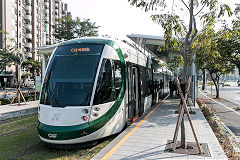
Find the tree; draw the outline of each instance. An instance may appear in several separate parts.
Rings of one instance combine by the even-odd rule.
[[[38,76],[40,75],[41,67],[41,62],[35,60],[29,59],[30,60],[26,60],[22,62],[22,66],[26,68],[28,68],[32,71],[29,72],[33,73],[34,78],[35,80],[35,71]]]
[[[95,22],[91,23],[90,19],[85,19],[82,21],[77,17],[74,21],[71,16],[64,16],[60,19],[56,19],[57,23],[53,26],[55,28],[55,32],[54,36],[58,39],[63,39],[68,40],[79,37],[88,36],[97,36],[98,34],[97,28],[98,30],[99,26],[98,25],[97,27]]]
[[[230,8],[226,4],[222,4],[218,7],[218,0],[200,0],[202,1],[194,0],[189,0],[187,4],[184,0],[179,0],[181,5],[172,4],[172,11],[168,11],[166,15],[167,1],[163,0],[151,0],[149,1],[145,0],[128,0],[131,5],[135,5],[137,7],[142,7],[146,12],[151,10],[155,10],[162,7],[164,13],[162,14],[152,15],[152,20],[161,25],[164,30],[164,36],[166,39],[166,44],[171,44],[172,38],[179,38],[184,41],[182,52],[183,60],[183,65],[182,82],[185,83],[189,65],[189,57],[191,57],[190,47],[194,40],[198,32],[197,28],[196,21],[197,16],[201,17],[205,23],[211,22],[224,15],[225,11],[228,11],[228,14],[231,14]],[[185,17],[181,16],[181,10],[189,12],[189,24],[185,26],[184,21]],[[208,8],[208,12],[202,12],[203,8]],[[218,8],[220,8],[219,14],[217,14]]]
[[[56,21],[57,23],[53,26],[55,30],[55,35],[54,33],[55,38],[59,39],[62,40],[60,39],[65,39],[67,40],[75,38],[74,33],[75,23],[71,16],[64,16],[60,19],[56,19]]]
[[[240,76],[240,42],[239,40],[229,39],[225,39],[227,40],[220,39],[218,42],[218,47],[219,53],[220,51],[222,55],[229,58],[227,59],[238,68],[239,74]]]
[[[206,22],[212,21],[216,18],[211,16],[216,14],[218,6],[217,4],[218,0],[188,0],[188,4],[187,2],[186,4],[184,0],[179,0],[182,5],[183,5],[185,9],[189,14],[189,23],[185,34],[184,31],[179,31],[182,32],[184,43],[182,55],[183,59],[183,63],[182,80],[181,82],[183,87],[184,89],[185,88],[186,81],[189,65],[189,60],[192,55],[190,51],[190,48],[198,32],[196,22],[196,18],[200,13]],[[165,35],[167,31],[168,32],[172,33],[171,29],[176,29],[179,33],[178,28],[179,30],[183,27],[180,27],[181,22],[185,22],[183,18],[180,23],[180,17],[186,18],[180,15],[179,16],[179,11],[184,10],[183,8],[179,8],[178,5],[173,4],[171,14],[170,12],[162,14],[159,14],[159,16],[155,15],[153,20],[160,22],[160,23],[165,31]],[[166,0],[127,0],[129,1],[131,5],[136,5],[136,7],[140,7],[144,8],[145,11],[154,10],[158,8],[158,7],[163,8],[163,12],[166,12],[166,6],[167,8]],[[184,118],[182,119],[181,128],[181,144],[182,148],[185,148],[185,135]],[[219,15],[219,17],[223,15],[225,11],[229,9],[230,8],[226,5],[221,5],[221,11]],[[202,14],[202,10],[206,7],[208,7],[209,11],[207,14]],[[169,26],[165,25],[169,23]],[[183,93],[184,92],[186,91],[183,89]]]
[[[229,61],[229,57],[222,53],[225,53],[219,50],[219,46],[219,39],[222,35],[222,32],[220,31],[216,33],[215,32],[213,28],[213,23],[212,23],[208,25],[198,34],[196,39],[193,45],[193,49],[197,56],[196,57],[196,62],[198,69],[204,70],[208,70],[209,73],[212,79],[216,89],[216,98],[219,98],[219,79],[222,74],[226,74],[232,72],[234,69],[234,65]]]
[[[96,30],[100,27],[95,25],[97,24],[94,21],[93,23],[89,21],[91,20],[89,19],[83,19],[83,21],[82,21],[77,17],[75,21],[76,25],[75,28],[75,32],[77,36],[77,37],[81,37],[88,36],[86,37],[92,36],[96,36],[98,35],[98,31]]]
[[[6,66],[9,66],[13,64],[15,65],[20,64],[20,60],[19,56],[18,56],[14,53],[14,49],[12,48],[8,49],[1,49],[0,52],[0,72],[1,74],[4,70]]]
[[[218,50],[223,56],[228,57],[230,62],[236,65],[237,69],[238,67],[239,74],[240,76],[240,4],[238,4],[234,12],[236,16],[236,20],[235,18],[232,22],[233,27],[231,28],[229,28],[226,24],[224,27],[221,32],[221,37],[219,37],[218,42]]]

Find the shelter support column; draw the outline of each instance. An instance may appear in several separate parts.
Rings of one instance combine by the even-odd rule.
[[[42,55],[42,83],[44,80],[44,78],[46,70],[46,55]]]

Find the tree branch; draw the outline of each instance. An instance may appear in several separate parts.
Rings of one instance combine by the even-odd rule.
[[[194,16],[198,15],[203,9],[205,7],[206,3],[202,6],[202,7]]]
[[[197,34],[198,30],[197,30],[195,17],[193,16],[194,32],[194,33],[190,41],[189,40],[190,45],[194,40]]]
[[[186,4],[184,1],[185,0],[181,0],[187,9],[190,10],[190,9]]]

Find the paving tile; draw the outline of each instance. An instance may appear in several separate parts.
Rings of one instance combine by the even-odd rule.
[[[200,143],[207,143],[209,149],[212,157],[203,157],[199,156],[169,153],[164,152],[165,147],[167,143],[167,140],[171,140],[173,138],[176,125],[177,118],[177,114],[174,114],[178,107],[179,100],[173,99],[168,99],[147,118],[132,134],[117,150],[109,159],[113,158],[113,160],[118,159],[142,159],[146,160],[165,159],[173,160],[177,159],[196,160],[210,159],[212,160],[221,159],[228,160],[221,148],[211,128],[199,109],[197,107],[193,109],[196,113],[196,115],[191,115],[192,120],[196,134]],[[185,117],[186,140],[191,142],[195,142],[195,141],[189,122],[186,116]],[[180,131],[179,129],[178,140],[180,140]]]

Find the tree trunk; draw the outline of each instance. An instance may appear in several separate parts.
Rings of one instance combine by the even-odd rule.
[[[203,79],[202,90],[205,90],[206,77],[205,69],[203,69]]]
[[[219,86],[217,85],[215,85],[216,89],[216,98],[219,99]]]
[[[219,99],[219,81],[220,75],[216,75],[216,79],[215,77],[214,79],[212,74],[214,74],[210,72],[210,75],[214,83],[216,91],[216,98]]]
[[[217,77],[216,78],[216,85],[215,83],[216,91],[216,98],[219,99],[220,92],[219,87],[219,80],[220,76],[219,76]]]
[[[187,34],[185,38],[185,43],[183,57],[184,64],[183,65],[182,79],[181,84],[185,86],[184,87],[185,89],[186,80],[187,76],[186,78],[188,71],[188,59],[187,54],[188,56],[189,46],[191,45],[190,36],[192,32],[193,18],[194,18],[193,15],[193,0],[191,0],[190,3],[189,9],[190,15],[189,24],[189,28]],[[184,117],[183,115],[183,119],[181,123],[181,145],[184,149],[186,145],[185,144],[185,132],[184,121]],[[184,95],[185,97],[185,94]]]

